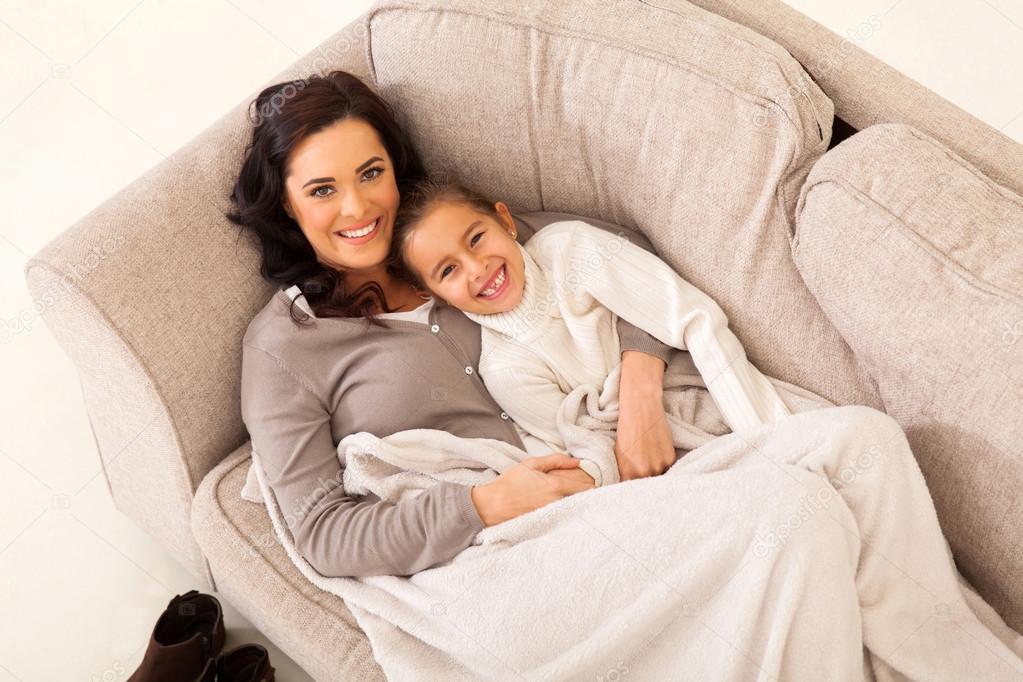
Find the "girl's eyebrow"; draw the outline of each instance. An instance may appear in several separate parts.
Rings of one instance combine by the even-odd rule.
[[[482,220],[478,219],[471,223],[463,234],[462,240],[465,241],[468,237],[470,232],[471,232],[482,223]],[[435,279],[438,269],[446,262],[447,258],[443,258],[433,268],[430,273],[430,279]]]

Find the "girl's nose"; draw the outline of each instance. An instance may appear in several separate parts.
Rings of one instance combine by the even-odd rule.
[[[485,263],[482,259],[475,257],[470,257],[467,267],[470,277],[475,281],[481,280],[486,274],[486,267]]]

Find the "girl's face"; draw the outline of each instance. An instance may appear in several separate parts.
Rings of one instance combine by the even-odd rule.
[[[515,224],[506,205],[500,202],[495,205],[498,213],[497,219],[460,203],[438,202],[414,228],[404,254],[407,266],[416,272],[433,293],[460,310],[480,314],[491,314],[509,311],[521,302],[524,280],[524,264],[522,254],[514,238]]]
[[[321,262],[336,269],[350,271],[373,270],[386,260],[393,231],[394,220],[399,204],[399,195],[391,161],[375,129],[361,119],[347,118],[303,139],[291,152],[286,167],[284,209],[298,224]]]

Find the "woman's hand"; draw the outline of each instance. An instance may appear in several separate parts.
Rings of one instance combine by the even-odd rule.
[[[675,462],[676,456],[671,434],[663,406],[663,380],[665,364],[660,358],[637,351],[625,351],[623,355],[619,397],[619,415],[615,450],[621,481],[662,474]]]
[[[582,468],[575,468],[571,469],[555,470],[548,472],[550,476],[556,476],[563,479],[579,483],[592,488],[596,487],[595,481],[591,475]]]
[[[471,498],[485,526],[489,527],[531,511],[568,496],[594,487],[594,480],[583,470],[577,468],[581,460],[562,453],[554,453],[546,456],[528,458],[505,471],[489,483],[472,487]]]

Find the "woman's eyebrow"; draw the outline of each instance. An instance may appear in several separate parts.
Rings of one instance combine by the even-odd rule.
[[[383,161],[382,157],[374,156],[363,163],[355,169],[355,173],[358,174],[374,162]],[[302,187],[303,188],[311,184],[322,182],[335,182],[335,177],[321,177],[319,178],[314,178],[306,182]]]
[[[355,169],[356,175],[373,163],[377,161],[384,161],[381,157],[377,156],[373,156]]]
[[[462,241],[466,240],[471,232],[482,223],[482,220],[476,220],[470,224],[463,235]],[[447,261],[447,257],[444,257],[434,266],[430,273],[430,279],[436,278],[437,270]]]

